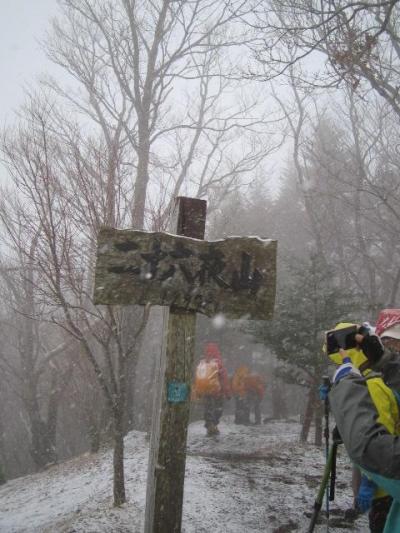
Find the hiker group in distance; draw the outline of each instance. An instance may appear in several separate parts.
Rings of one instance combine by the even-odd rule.
[[[265,393],[265,381],[258,373],[251,372],[247,366],[243,365],[237,368],[231,379],[229,379],[218,344],[210,341],[204,348],[204,355],[196,368],[192,392],[192,400],[202,400],[204,407],[204,421],[208,436],[219,435],[218,426],[222,415],[224,400],[230,400],[233,396],[235,403],[235,423],[247,425],[251,423],[251,414],[254,413],[254,424],[261,424],[261,411],[260,407]]]

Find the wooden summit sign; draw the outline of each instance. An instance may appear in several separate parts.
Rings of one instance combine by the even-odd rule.
[[[213,316],[218,313],[223,313],[230,318],[244,318],[264,320],[272,316],[275,297],[276,273],[276,241],[250,237],[231,237],[224,240],[211,242],[165,233],[151,233],[139,231],[104,228],[99,232],[95,290],[95,304],[150,304],[176,307]]]
[[[101,229],[99,235],[94,294],[95,303],[109,305],[134,304],[152,304],[165,306],[164,329],[162,351],[156,363],[155,389],[148,471],[144,533],[180,533],[181,529],[187,434],[190,411],[190,390],[195,347],[196,311],[211,316],[222,312],[229,318],[269,319],[272,315],[275,297],[277,241],[248,237],[235,237],[213,242],[203,241],[205,228],[206,204],[204,200],[178,197],[175,206],[173,231],[178,235],[106,228]]]

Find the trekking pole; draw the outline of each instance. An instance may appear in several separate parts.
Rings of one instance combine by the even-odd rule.
[[[309,527],[308,533],[313,533],[320,511],[322,507],[323,500],[328,484],[332,468],[333,462],[336,457],[336,450],[339,443],[333,442],[332,446],[330,447],[324,471],[323,476],[317,496],[314,503],[314,508]]]
[[[332,461],[331,470],[330,482],[329,495],[329,501],[334,501],[335,497],[336,470],[337,450],[338,445],[343,443],[342,439],[336,426],[335,426],[332,433],[332,439],[334,446]]]
[[[324,434],[326,445],[326,454],[328,457],[329,447],[329,401],[327,396],[324,401],[324,415],[325,423]],[[327,376],[322,376],[322,386],[327,388],[329,392],[331,386],[330,378]]]
[[[324,414],[325,424],[324,431],[326,454],[326,461],[328,461],[329,449],[329,400],[327,394],[324,400]],[[329,531],[329,510],[330,493],[327,485],[326,492],[326,504],[327,526],[327,531]],[[330,377],[326,376],[322,376],[322,386],[329,391],[331,387]]]
[[[333,450],[331,465],[330,485],[329,490],[329,496],[328,500],[330,501],[334,501],[335,495],[336,472],[336,468],[337,450],[338,443],[334,442],[334,445],[332,446]]]

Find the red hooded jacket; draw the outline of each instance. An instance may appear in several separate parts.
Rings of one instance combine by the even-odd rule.
[[[231,394],[230,386],[228,377],[227,372],[222,360],[222,356],[217,343],[210,342],[205,345],[204,352],[204,356],[207,361],[214,360],[217,362],[219,371],[219,378],[221,386],[221,391],[222,395],[229,397]]]

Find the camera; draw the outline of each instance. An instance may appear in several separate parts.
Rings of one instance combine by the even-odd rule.
[[[359,328],[355,325],[340,329],[328,331],[326,333],[326,340],[327,354],[329,355],[337,352],[341,349],[347,350],[348,349],[355,348],[357,344],[355,336]]]

